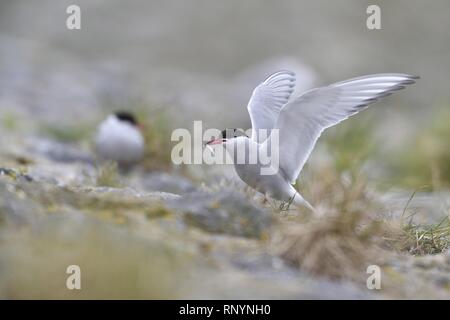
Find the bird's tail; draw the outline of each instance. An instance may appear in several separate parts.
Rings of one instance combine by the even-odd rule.
[[[314,212],[315,210],[313,206],[306,200],[297,192],[294,196],[292,203],[298,207],[302,207],[301,206],[305,207]]]

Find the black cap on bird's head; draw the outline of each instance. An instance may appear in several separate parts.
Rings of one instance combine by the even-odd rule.
[[[235,129],[228,129],[222,130],[220,136],[217,138],[213,137],[213,138],[205,144],[209,145],[216,144],[220,144],[225,142],[230,139],[237,138],[237,137],[244,136],[248,137],[243,130],[234,128]]]
[[[127,122],[128,123],[134,126],[138,126],[138,123],[135,117],[131,112],[125,111],[118,111],[114,113],[115,117],[121,121]]]

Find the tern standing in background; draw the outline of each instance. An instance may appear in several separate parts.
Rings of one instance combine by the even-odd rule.
[[[144,139],[137,121],[133,114],[129,112],[120,111],[110,115],[99,125],[95,138],[95,147],[98,158],[103,161],[112,161],[117,163],[120,167],[125,168],[130,166],[136,163],[142,159],[144,152]]]
[[[293,186],[298,176],[322,132],[364,109],[381,98],[389,95],[393,92],[404,88],[405,85],[413,84],[418,77],[405,74],[390,73],[369,75],[351,79],[311,90],[297,97],[291,97],[295,84],[295,73],[288,71],[280,71],[271,75],[254,90],[247,107],[252,122],[252,133],[251,138],[241,135],[234,128],[233,133],[230,137],[223,131],[221,137],[214,138],[206,144],[211,145],[221,144],[233,158],[235,169],[240,178],[247,184],[258,191],[269,197],[314,209],[297,191]],[[255,149],[266,155],[273,148],[276,143],[279,156],[276,173],[271,175],[261,175],[262,164],[238,163],[238,154],[233,150],[242,150],[246,152]],[[261,129],[269,131],[268,138],[264,138],[259,133]],[[270,132],[274,129],[278,131],[276,140]]]

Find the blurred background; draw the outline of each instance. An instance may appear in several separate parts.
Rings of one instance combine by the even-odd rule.
[[[204,128],[250,128],[246,105],[253,89],[270,74],[280,69],[290,69],[297,73],[297,93],[319,86],[366,74],[390,72],[406,73],[422,77],[416,84],[383,100],[368,110],[325,133],[301,177],[310,177],[325,163],[340,175],[355,177],[364,171],[383,202],[401,210],[414,190],[422,191],[412,205],[437,219],[448,214],[450,178],[450,45],[449,0],[434,0],[432,4],[418,0],[374,1],[347,0],[335,1],[306,1],[292,0],[270,1],[246,0],[213,1],[201,0],[177,1],[62,0],[56,1],[6,0],[0,2],[0,152],[1,165],[59,185],[85,185],[87,175],[99,184],[97,172],[78,164],[74,166],[66,163],[88,161],[93,133],[99,122],[112,111],[125,109],[136,112],[147,126],[148,152],[144,167],[146,175],[162,171],[159,180],[137,181],[133,177],[125,184],[148,191],[188,192],[204,183],[205,171],[222,169],[201,166],[187,173],[177,171],[175,179],[170,159],[172,129],[182,127],[191,129],[194,120],[204,120]],[[68,30],[66,9],[71,3],[81,7],[81,30]],[[368,30],[366,9],[372,3],[381,7],[381,30]],[[9,297],[39,296],[39,292],[10,285],[3,295]],[[20,211],[20,204],[6,204],[3,198],[3,211]],[[133,296],[135,288],[127,288],[124,294],[117,297]],[[22,257],[8,261],[22,265],[28,260]],[[150,297],[173,296],[168,288],[168,295],[151,292]],[[97,297],[109,290],[105,287],[91,296]],[[315,191],[314,186],[303,187],[306,193]],[[255,288],[247,292],[250,297],[260,290]],[[138,292],[137,297],[148,297],[148,292]],[[136,270],[127,265],[122,271]],[[228,297],[221,291],[216,297]]]
[[[447,19],[449,4],[444,0],[435,2],[430,6],[420,1],[380,1],[382,30],[368,30],[366,26],[366,9],[371,1],[344,1],[334,4],[324,1],[272,1],[264,5],[257,1],[248,1],[244,4],[238,1],[145,1],[76,1],[82,12],[82,29],[73,31],[66,28],[66,8],[72,1],[40,1],[39,4],[20,0],[0,2],[0,109],[5,123],[17,118],[28,130],[40,126],[42,131],[76,133],[95,123],[111,110],[141,108],[146,109],[152,119],[164,113],[170,128],[183,127],[191,128],[193,120],[204,120],[204,127],[224,128],[233,127],[250,128],[250,123],[245,106],[254,87],[276,69],[287,68],[298,72],[298,93],[314,87],[369,73],[398,72],[420,75],[423,79],[407,90],[387,99],[368,112],[377,132],[382,134],[380,145],[393,148],[417,146],[414,136],[432,125],[441,109],[448,109],[448,89],[450,38]]]
[[[33,115],[49,123],[66,121],[70,124],[74,115],[82,119],[94,116],[99,110],[111,108],[137,98],[154,103],[163,104],[177,115],[181,124],[189,124],[194,119],[207,119],[211,125],[249,125],[244,108],[253,87],[269,73],[283,66],[300,69],[299,80],[306,87],[328,83],[364,74],[384,72],[401,72],[420,75],[424,79],[409,92],[397,95],[380,107],[384,109],[389,105],[398,104],[406,108],[399,110],[406,123],[419,119],[421,123],[437,104],[443,103],[448,97],[449,48],[450,38],[447,21],[448,1],[437,1],[430,6],[420,1],[379,1],[382,15],[382,30],[367,30],[366,25],[366,9],[370,1],[344,1],[334,4],[324,1],[271,1],[263,5],[258,1],[248,1],[244,4],[238,1],[145,1],[76,1],[82,11],[82,30],[76,31],[68,30],[65,25],[67,8],[73,1],[41,1],[37,3],[18,1],[1,1],[0,13],[1,47],[1,110]],[[395,114],[400,107],[387,109]]]

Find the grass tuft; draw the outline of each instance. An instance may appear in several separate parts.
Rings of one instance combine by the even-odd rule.
[[[97,175],[96,180],[96,186],[109,187],[120,187],[121,185],[119,177],[118,167],[117,163],[113,162],[106,162],[104,163],[103,163],[99,166]]]
[[[401,249],[413,255],[426,255],[444,253],[450,246],[450,222],[447,217],[437,224],[421,225],[410,222],[402,226],[403,233],[403,237],[400,238]]]
[[[366,277],[366,269],[368,265],[379,263],[379,255],[382,250],[378,243],[383,234],[383,221],[375,217],[379,206],[371,197],[365,179],[362,175],[349,176],[341,173],[336,167],[328,166],[307,170],[309,184],[303,186],[301,193],[316,206],[316,212],[311,213],[301,209],[300,215],[283,219],[278,231],[274,234],[272,246],[275,254],[279,256],[289,264],[309,273],[334,279],[346,278],[360,281]]]
[[[336,215],[326,216],[311,216],[305,219],[303,218],[283,224],[278,234],[273,238],[273,246],[275,253],[291,265],[317,276],[324,276],[334,279],[347,279],[360,280],[365,277],[366,266],[378,263],[377,256],[379,249],[376,245],[376,237],[380,232],[380,223],[355,212],[342,212]]]
[[[142,130],[146,145],[143,163],[144,170],[168,170],[172,167],[171,154],[172,145],[170,140],[171,132],[169,125],[169,121],[166,114],[162,111],[153,113],[151,117],[147,113],[142,111],[139,118],[142,125]]]

